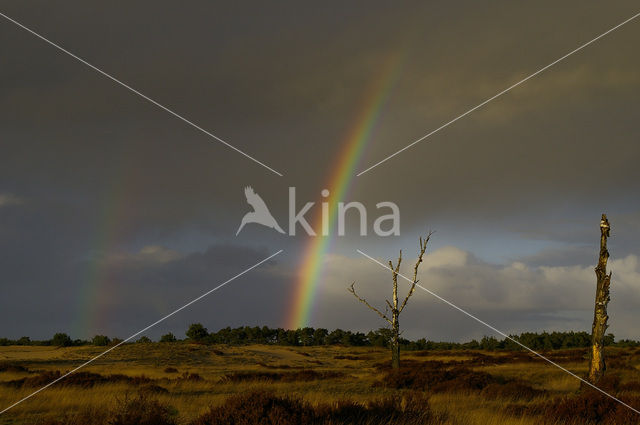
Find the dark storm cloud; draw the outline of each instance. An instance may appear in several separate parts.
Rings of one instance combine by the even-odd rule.
[[[3,314],[20,320],[20,325],[3,328],[6,336],[18,337],[26,334],[38,338],[46,338],[58,331],[72,332],[79,327],[90,334],[73,335],[86,338],[98,333],[124,337],[134,333],[236,275],[243,270],[274,253],[265,248],[255,249],[234,245],[222,244],[211,246],[202,252],[182,253],[159,246],[148,246],[135,253],[95,253],[93,258],[65,264],[60,260],[49,263],[42,260],[32,259],[40,267],[32,269],[34,273],[25,273],[28,268],[7,258],[7,264],[3,264]],[[149,331],[148,335],[155,336],[171,331],[181,335],[191,322],[201,322],[213,329],[231,325],[255,324],[261,320],[275,326],[281,318],[282,304],[273,295],[288,291],[285,276],[274,270],[278,258],[274,258],[258,269],[229,283],[229,288],[221,288],[188,309]],[[82,305],[75,302],[84,293],[86,284],[96,291],[90,298],[81,299]],[[85,311],[89,314],[83,320],[92,320],[90,324],[78,325],[77,320]],[[98,281],[94,281],[89,271],[97,268],[102,271]]]
[[[100,8],[67,4],[58,16],[44,2],[41,8],[21,15],[36,27],[78,53],[285,173],[286,180],[268,178],[270,186],[296,184],[315,197],[345,135],[367,94],[366,89],[393,52],[406,49],[407,58],[362,165],[380,159],[602,31],[627,16],[629,7],[604,11],[591,8],[555,8],[555,20],[535,18],[546,9],[493,6],[489,11],[461,12],[431,5],[393,9],[378,5],[364,10],[354,6],[341,8],[341,13],[325,8],[238,6],[195,6],[188,11],[154,3],[154,19],[148,23],[148,7],[128,6],[126,19],[113,6]],[[578,203],[615,182],[615,189],[601,202],[611,205],[637,176],[628,159],[639,152],[628,131],[636,120],[633,105],[639,85],[637,55],[632,54],[634,28],[631,24],[508,95],[358,181],[360,198],[391,197],[411,201],[411,209],[435,215],[460,212],[470,205],[484,217],[522,205],[536,205],[571,198]],[[85,183],[77,174],[87,174],[91,183],[112,179],[117,167],[138,169],[128,179],[138,197],[149,198],[157,215],[173,211],[162,196],[187,198],[188,211],[211,210],[211,198],[229,202],[228,181],[260,180],[264,171],[200,134],[19,29],[4,24],[9,64],[4,70],[6,114],[30,141],[20,140],[21,148],[7,153],[47,176],[70,185]],[[612,174],[604,180],[591,171],[601,164]],[[604,139],[611,154],[604,159],[598,154]],[[92,157],[96,169],[83,169]],[[39,125],[26,134],[36,118]]]
[[[208,313],[204,306],[193,316],[211,315],[211,328],[235,323],[282,324],[305,237],[287,238],[252,226],[229,245],[243,214],[248,210],[241,188],[251,184],[266,201],[279,222],[287,223],[287,186],[297,186],[298,203],[318,201],[351,129],[364,107],[372,84],[393,57],[405,55],[359,166],[360,171],[637,12],[632,1],[612,5],[548,2],[529,4],[502,2],[480,6],[471,2],[441,4],[417,2],[400,7],[382,2],[311,5],[298,3],[240,4],[149,2],[128,3],[46,2],[0,2],[0,10],[286,175],[279,178],[8,22],[0,21],[0,263],[2,270],[2,316],[22,318],[24,333],[6,324],[0,332],[12,335],[33,332],[50,316],[48,333],[78,319],[77,306],[60,308],[86,285],[86,259],[100,257],[116,278],[114,292],[103,308],[114,332],[124,335],[132,319],[146,322],[167,310],[182,288],[200,290],[223,275],[235,274],[262,255],[286,247],[277,276],[257,274],[252,293],[239,292]],[[597,246],[597,220],[607,211],[613,227],[611,250],[618,259],[636,253],[640,219],[637,128],[640,84],[637,44],[640,24],[634,21],[399,156],[355,180],[348,200],[360,200],[371,206],[382,200],[397,201],[402,213],[402,237],[393,239],[347,237],[335,244],[337,250],[366,246],[377,253],[394,254],[397,247],[414,247],[416,235],[430,228],[438,230],[436,245],[457,244],[481,258],[499,258],[508,263],[518,260],[530,267],[589,266]],[[344,321],[351,320],[350,300],[336,296],[329,305],[344,305]],[[344,276],[334,275],[324,288],[344,282]],[[493,276],[489,272],[476,288],[486,288]],[[150,254],[165,255],[164,261],[150,261]],[[107,234],[108,244],[99,244],[101,230]],[[545,322],[532,312],[530,323]],[[27,300],[26,311],[13,300]],[[153,303],[146,305],[143,295],[150,293]],[[319,311],[318,320],[334,313]],[[266,289],[280,285],[285,293]]]
[[[115,255],[102,259],[110,273],[106,289],[110,297],[105,303],[97,302],[96,307],[104,312],[104,317],[99,325],[103,327],[103,332],[120,334],[131,333],[145,324],[139,319],[154,317],[160,318],[202,294],[230,279],[244,270],[274,253],[265,248],[255,249],[235,245],[223,244],[209,247],[203,252],[190,253],[185,255],[158,246],[149,246],[136,253]],[[151,335],[160,335],[170,329],[182,335],[189,323],[200,322],[212,329],[233,325],[257,324],[261,321],[275,325],[281,318],[282,303],[274,295],[286,292],[288,287],[284,278],[275,267],[278,262],[277,256],[258,269],[234,280],[169,321],[150,332]]]

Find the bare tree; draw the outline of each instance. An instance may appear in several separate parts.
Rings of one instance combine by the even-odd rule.
[[[399,341],[400,335],[399,316],[406,306],[408,300],[414,292],[417,281],[417,275],[419,267],[423,260],[427,245],[432,233],[431,231],[424,240],[421,236],[419,241],[420,247],[419,255],[414,267],[414,272],[411,286],[406,296],[399,306],[398,300],[398,276],[402,259],[402,251],[400,251],[399,257],[395,268],[391,260],[389,262],[389,267],[392,272],[393,292],[392,302],[385,300],[387,305],[384,313],[372,306],[363,298],[357,294],[354,287],[355,281],[347,290],[354,295],[357,299],[379,315],[383,319],[388,322],[391,327],[391,346],[392,368],[397,369],[400,364],[400,352]],[[390,317],[386,314],[390,311]]]
[[[595,385],[604,374],[606,367],[603,353],[605,332],[608,327],[607,305],[610,300],[609,290],[611,277],[611,273],[607,274],[606,268],[609,255],[607,248],[607,239],[610,235],[610,226],[606,214],[602,214],[600,225],[601,236],[600,239],[600,248],[598,264],[595,269],[595,273],[597,278],[597,283],[594,312],[594,318],[592,328],[592,341],[588,381]]]

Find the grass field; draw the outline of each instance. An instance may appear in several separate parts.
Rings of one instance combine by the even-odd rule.
[[[368,347],[209,346],[181,342],[177,343],[137,343],[122,346],[73,375],[45,390],[0,416],[0,424],[106,424],[151,423],[202,424],[228,422],[231,416],[238,424],[255,422],[258,409],[274,422],[291,423],[311,420],[322,423],[522,424],[600,423],[617,424],[640,423],[640,416],[612,400],[581,388],[579,381],[545,362],[520,352],[452,351],[403,352],[403,367],[397,371],[390,370],[388,350]],[[6,407],[89,358],[104,351],[104,347],[77,347],[9,346],[0,348],[0,408]],[[609,348],[608,353],[609,370],[602,387],[636,408],[640,408],[640,348]],[[582,376],[586,371],[586,350],[560,350],[545,353],[564,367]]]

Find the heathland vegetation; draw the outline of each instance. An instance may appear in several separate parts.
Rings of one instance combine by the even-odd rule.
[[[383,424],[582,424],[586,423],[639,424],[640,415],[596,391],[580,385],[580,381],[526,351],[518,350],[506,341],[487,337],[466,343],[441,343],[403,340],[403,360],[399,369],[391,369],[387,329],[365,333],[317,329],[282,330],[263,327],[226,328],[212,333],[198,323],[189,327],[183,340],[167,333],[156,343],[147,338],[123,345],[0,416],[0,424],[79,425],[135,424],[182,425],[235,424]],[[60,334],[48,341],[12,340],[0,347],[0,408],[8,406],[113,345],[118,339],[98,335],[90,341],[75,341]],[[610,334],[606,348],[607,372],[599,386],[631,406],[640,407],[640,348],[635,341],[615,341]],[[551,360],[581,376],[587,376],[589,335],[583,331],[518,334],[517,339],[541,352]]]

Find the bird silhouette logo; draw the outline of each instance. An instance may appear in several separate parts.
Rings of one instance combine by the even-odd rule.
[[[257,223],[276,230],[281,233],[285,233],[283,229],[278,224],[270,212],[267,206],[261,197],[254,191],[252,187],[246,186],[244,191],[247,202],[253,209],[253,211],[249,212],[243,217],[240,225],[236,233],[236,237],[247,223]]]

